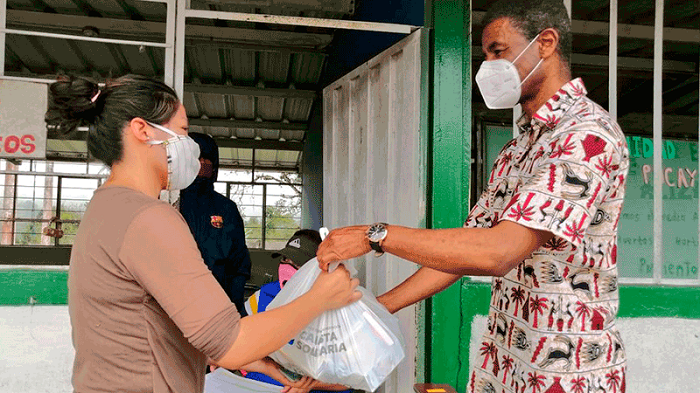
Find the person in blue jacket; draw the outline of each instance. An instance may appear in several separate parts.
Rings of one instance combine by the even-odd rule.
[[[272,254],[273,259],[281,257],[278,268],[278,280],[266,284],[248,298],[245,304],[247,315],[251,315],[265,311],[270,303],[277,295],[292,276],[307,262],[315,257],[318,247],[322,240],[318,231],[307,229],[303,229],[294,233],[284,248]],[[339,392],[352,393],[346,386],[335,384],[328,384],[314,380],[309,387],[310,393]],[[279,386],[283,386],[280,382],[264,374],[255,372],[248,372],[245,377]],[[294,392],[302,392],[300,388],[295,388]]]
[[[185,219],[196,241],[204,261],[237,309],[241,316],[245,316],[244,297],[244,287],[251,274],[251,259],[245,240],[244,224],[236,203],[215,191],[214,184],[218,177],[219,161],[218,147],[213,138],[205,134],[190,132],[189,136],[200,146],[200,171],[194,182],[180,193],[180,212]]]

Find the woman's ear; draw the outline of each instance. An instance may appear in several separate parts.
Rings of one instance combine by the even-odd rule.
[[[539,46],[539,52],[540,58],[545,59],[549,58],[556,53],[559,44],[560,38],[559,32],[553,28],[547,28],[540,33],[537,39]]]
[[[129,132],[139,141],[144,143],[148,141],[152,140],[151,133],[152,132],[151,128],[145,120],[138,117],[134,117],[129,123]]]

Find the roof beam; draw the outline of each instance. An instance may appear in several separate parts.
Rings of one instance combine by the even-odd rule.
[[[303,151],[304,146],[303,142],[293,141],[265,140],[261,140],[245,138],[238,138],[214,137],[215,141],[220,148],[252,149],[261,150],[298,151]],[[83,131],[76,131],[70,135],[70,140],[75,140],[85,142],[87,137],[87,132]],[[55,140],[67,140],[50,131],[47,138]],[[54,155],[60,155],[60,152],[54,152]]]
[[[226,95],[253,96],[272,97],[291,98],[314,99],[318,97],[318,92],[311,90],[285,89],[279,88],[264,88],[240,86],[219,85],[201,84],[184,84],[185,91],[195,93],[208,93]]]
[[[333,19],[317,18],[309,17],[246,13],[188,9],[185,14],[189,18],[197,18],[259,23],[298,26],[365,31],[369,31],[404,34],[409,34],[419,28],[418,26],[405,25],[392,23],[386,23]]]
[[[354,11],[354,5],[355,1],[351,0],[334,0],[312,1],[306,1],[300,0],[288,1],[252,0],[241,1],[221,0],[194,0],[192,5],[202,9],[201,5],[212,4],[222,6],[235,6],[244,3],[249,8],[258,8],[262,9],[277,8],[292,9],[302,11],[317,11],[337,13],[352,14]]]
[[[7,10],[7,28],[18,28],[31,31],[47,31],[81,35],[84,27],[89,26],[97,28],[101,35],[118,38],[144,38],[164,40],[166,24],[161,22],[152,22],[122,19],[93,17],[14,10]],[[297,47],[317,49],[327,46],[332,40],[333,36],[328,34],[303,33],[290,31],[272,30],[260,30],[241,28],[231,28],[188,24],[186,30],[186,39],[205,40],[212,44],[230,43],[247,45],[258,46],[265,46],[293,48]]]
[[[284,130],[295,131],[308,131],[308,125],[304,123],[273,122],[267,121],[241,120],[215,119],[209,119],[189,118],[189,126],[214,127],[228,128],[251,129]]]
[[[186,42],[188,46],[195,46],[199,47],[210,46],[219,49],[232,49],[247,50],[261,52],[274,52],[284,54],[312,54],[326,57],[329,55],[326,49],[318,49],[311,47],[295,47],[286,45],[272,45],[268,44],[263,47],[256,44],[236,42],[212,41],[211,39],[203,38],[187,38]]]
[[[572,34],[589,35],[608,36],[610,31],[609,23],[603,22],[576,20],[572,20],[571,29]],[[700,30],[695,29],[673,28],[668,27],[663,29],[663,37],[665,41],[692,43],[700,43]],[[643,39],[650,40],[654,40],[654,26],[623,24],[618,24],[618,37]],[[473,11],[473,22],[475,27],[480,25],[486,12],[480,11]]]
[[[60,32],[69,33],[78,33],[82,35],[83,27],[90,26],[97,28],[101,34],[124,36],[137,36],[142,37],[165,36],[166,24],[158,22],[135,21],[135,20],[95,17],[15,10],[7,10],[7,23],[8,27],[17,27],[28,30],[39,31],[50,29],[60,30]]]
[[[677,81],[674,83],[668,83],[673,87],[667,88],[663,91],[664,110],[666,113],[671,112],[675,112],[690,105],[690,104],[698,102],[698,74],[693,75],[682,81]]]
[[[630,70],[653,71],[653,58],[618,57],[618,68],[621,70]],[[572,53],[571,63],[574,65],[600,67],[606,69],[608,68],[609,57],[602,55],[591,55],[580,53]],[[670,60],[664,60],[663,65],[664,71],[683,73],[697,74],[697,63],[693,62]],[[483,61],[484,57],[481,46],[474,45],[472,53],[473,60]]]
[[[233,169],[254,169],[257,171],[286,171],[295,172],[300,170],[298,164],[291,166],[277,165],[279,166],[269,165],[262,165],[256,164],[254,167],[250,162],[252,161],[243,159],[233,160],[225,158],[220,158],[220,168]],[[85,152],[77,152],[77,154],[73,156],[69,156],[62,154],[59,152],[51,152],[47,151],[47,159],[65,162],[76,162],[85,163],[87,160],[87,156]],[[89,160],[90,163],[101,163],[94,158]],[[72,177],[81,177],[81,175],[77,175],[71,174]],[[238,164],[231,164],[231,161],[238,162]],[[240,162],[244,162],[247,164],[240,164]]]
[[[667,114],[663,114],[664,134],[665,137],[678,136],[685,136],[697,133],[698,127],[698,117],[694,116]],[[620,115],[618,122],[624,131],[630,135],[639,134],[651,135],[651,131],[653,119],[651,112],[628,112]],[[492,122],[507,127],[512,126],[512,113],[509,111],[496,111],[488,109],[481,101],[473,103],[474,115],[486,121]]]
[[[304,123],[296,123],[240,120],[216,119],[209,119],[189,118],[189,126],[229,128],[230,129],[261,129],[270,130],[293,131],[308,131],[308,125]],[[87,132],[84,127],[80,127],[74,131],[69,135],[64,136],[57,134],[53,125],[47,125],[48,133],[48,138],[60,140],[74,140],[87,141]],[[283,142],[287,144],[292,142]]]
[[[249,164],[250,160],[233,160],[234,162],[245,162],[248,164],[231,164],[230,162],[232,160],[222,159],[220,161],[220,168],[233,169],[240,169],[249,170],[262,171],[279,172],[277,171],[286,172],[299,172],[300,170],[298,165],[290,166],[283,166],[261,165],[257,164],[255,165]]]
[[[332,34],[303,33],[279,30],[262,30],[239,28],[227,28],[212,26],[207,26],[188,24],[186,28],[186,38],[211,39],[220,42],[227,42],[249,44],[264,46],[279,46],[300,47],[321,49],[330,44],[333,38]]]
[[[684,108],[688,107],[693,103],[697,109],[698,97],[697,86],[695,90],[691,91],[680,97],[675,99],[668,104],[663,107],[664,111],[671,111],[675,112],[678,111],[682,113]]]
[[[677,136],[682,136],[690,134],[696,134],[698,127],[698,116],[693,116],[664,114],[663,119],[664,137]],[[648,113],[630,112],[618,119],[618,122],[622,127],[625,132],[631,134],[640,133],[650,136],[653,122],[653,113]]]
[[[653,58],[648,58],[618,57],[618,69],[623,70],[638,70],[649,71],[653,70]],[[607,69],[608,65],[609,57],[601,55],[591,55],[574,53],[572,56],[572,65],[598,66]],[[697,67],[696,63],[671,60],[663,60],[663,67],[664,71],[695,74],[697,73]]]
[[[253,149],[260,150],[298,151],[303,151],[304,146],[302,142],[287,141],[267,140],[243,139],[239,138],[237,139],[216,137],[218,138],[214,138],[219,148]]]

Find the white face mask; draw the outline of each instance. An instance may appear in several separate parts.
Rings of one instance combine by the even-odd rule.
[[[187,187],[193,182],[200,170],[200,164],[199,160],[200,150],[199,145],[192,139],[188,136],[183,135],[179,135],[165,127],[148,122],[149,125],[173,136],[165,141],[149,141],[149,145],[165,144],[166,148],[168,167],[168,184],[166,189],[171,191],[176,190],[181,190]]]
[[[513,63],[505,59],[501,59],[489,61],[484,61],[476,75],[475,79],[487,107],[491,109],[507,109],[515,107],[518,103],[521,97],[521,86],[532,74],[539,66],[543,59],[540,59],[538,63],[521,83],[517,69],[513,64],[535,41],[539,35],[528,44],[528,46],[514,59]]]

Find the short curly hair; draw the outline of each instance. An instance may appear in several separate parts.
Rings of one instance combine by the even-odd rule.
[[[557,51],[568,67],[571,60],[571,21],[565,6],[561,0],[500,0],[489,6],[481,25],[486,26],[497,19],[504,18],[510,19],[515,27],[523,33],[528,40],[533,40],[539,33],[548,28],[553,28],[558,31],[560,38]]]

